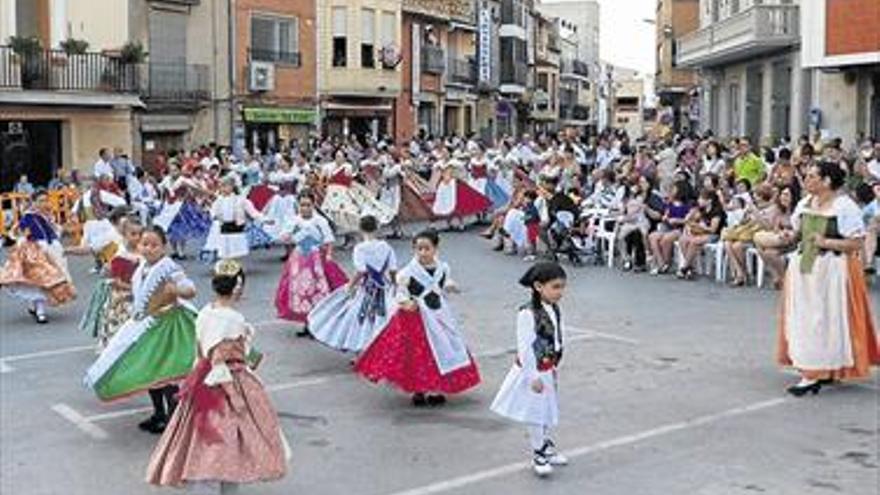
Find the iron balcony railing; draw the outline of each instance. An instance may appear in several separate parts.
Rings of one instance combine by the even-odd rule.
[[[462,59],[458,58],[449,59],[449,77],[452,82],[464,84],[475,84],[477,81],[477,67],[476,60],[473,58]]]
[[[589,77],[589,64],[580,60],[574,59],[563,59],[561,63],[561,74],[572,74],[585,77]]]
[[[258,49],[250,48],[250,57],[252,61],[256,61],[271,62],[281,64],[289,65],[297,67],[301,66],[301,52],[289,52],[272,50]]]
[[[121,58],[95,52],[73,55],[69,55],[61,50],[43,50],[25,53],[15,53],[9,46],[0,46],[0,88],[33,90],[90,91],[124,93],[138,93],[140,84],[140,64],[126,63]]]
[[[210,67],[202,64],[192,64],[154,63],[150,62],[144,72],[148,76],[143,83],[142,95],[149,101],[162,102],[187,102],[209,100],[211,96],[210,85]]]
[[[446,60],[445,53],[442,47],[427,45],[421,47],[421,69],[423,73],[439,74],[443,74],[446,68]]]
[[[528,68],[525,63],[517,63],[514,61],[503,61],[501,69],[501,78],[500,82],[502,85],[506,84],[511,85],[526,86],[528,81]]]
[[[564,106],[560,105],[559,112],[559,118],[562,120],[577,120],[582,121],[589,120],[590,116],[590,111],[589,107],[582,105]]]

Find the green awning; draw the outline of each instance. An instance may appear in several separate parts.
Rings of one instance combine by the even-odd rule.
[[[261,123],[296,124],[314,124],[318,113],[313,109],[281,108],[257,107],[243,109],[244,120],[248,122]]]

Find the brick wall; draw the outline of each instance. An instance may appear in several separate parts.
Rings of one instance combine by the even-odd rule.
[[[826,56],[843,55],[880,51],[880,0],[827,0],[826,7]]]
[[[239,95],[248,94],[248,50],[250,46],[250,21],[252,13],[257,13],[298,18],[299,34],[299,50],[301,58],[299,67],[277,64],[275,75],[275,91],[265,93],[258,96],[262,103],[268,103],[295,105],[311,105],[316,103],[316,49],[315,45],[316,13],[314,0],[237,0],[236,25],[236,49],[237,53],[236,68],[238,80],[237,91]]]
[[[394,135],[396,142],[404,142],[410,140],[414,136],[416,128],[416,110],[412,102],[412,34],[413,16],[404,13],[403,18],[401,36],[401,47],[403,59],[400,65],[401,71],[401,90],[395,104]]]

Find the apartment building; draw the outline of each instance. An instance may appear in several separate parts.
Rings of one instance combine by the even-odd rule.
[[[322,129],[325,134],[334,135],[394,135],[395,104],[402,88],[401,67],[403,52],[401,38],[401,0],[317,0],[318,56],[317,67]]]
[[[689,33],[699,28],[699,0],[657,0],[656,17],[656,93],[659,99],[660,106],[670,111],[672,129],[677,132],[685,132],[699,126],[700,101],[697,74],[696,70],[679,67],[676,60],[676,38]]]
[[[531,99],[532,105],[531,114],[532,128],[535,133],[544,132],[554,132],[559,129],[560,113],[560,54],[562,50],[559,26],[556,20],[538,12],[535,17],[534,32],[534,47],[535,51],[534,62],[534,88]]]
[[[291,141],[306,139],[318,125],[317,68],[317,16],[315,0],[302,0],[294,2],[283,0],[236,0],[234,32],[235,69],[233,75],[235,89],[234,134],[234,147],[238,150],[243,149],[265,152],[279,149]]]

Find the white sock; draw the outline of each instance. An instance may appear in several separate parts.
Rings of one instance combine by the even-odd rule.
[[[800,381],[797,386],[800,387],[804,387],[809,386],[817,382],[819,380],[812,380],[802,377]]]
[[[547,436],[548,431],[546,427],[542,425],[528,425],[527,427],[530,445],[534,451],[538,451],[542,449],[548,437]]]
[[[45,316],[45,301],[41,299],[34,302],[34,307],[35,311],[38,316]]]

